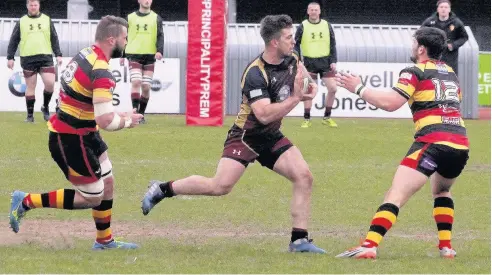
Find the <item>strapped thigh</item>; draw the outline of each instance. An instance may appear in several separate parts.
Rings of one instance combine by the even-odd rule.
[[[152,85],[153,77],[151,76],[143,75],[142,81],[142,85],[146,85],[150,86]]]
[[[104,193],[104,182],[102,178],[96,182],[88,184],[83,184],[77,185],[79,184],[73,184],[73,185],[79,192],[82,196],[87,198],[92,197],[99,197],[103,195]]]
[[[134,61],[130,61],[130,67],[129,65],[130,71],[130,82],[137,81],[142,81],[142,73],[143,65],[139,63]]]
[[[103,180],[104,180],[113,176],[112,169],[112,164],[109,159],[110,158],[106,158],[101,164],[101,176]]]

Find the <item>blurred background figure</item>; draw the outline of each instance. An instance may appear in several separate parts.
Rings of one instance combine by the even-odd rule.
[[[445,62],[452,67],[456,74],[458,74],[458,55],[459,49],[468,39],[468,35],[461,20],[451,10],[451,2],[448,0],[439,0],[437,3],[437,12],[425,20],[422,25],[425,26],[438,28],[442,30],[446,33],[448,39],[447,44],[447,48],[443,52],[441,60]]]

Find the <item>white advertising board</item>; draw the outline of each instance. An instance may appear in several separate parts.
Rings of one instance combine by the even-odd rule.
[[[155,69],[150,98],[146,112],[149,113],[180,113],[180,64],[179,59],[173,58],[155,62]],[[0,87],[2,87],[2,92],[0,92],[0,111],[26,111],[25,99],[24,95],[26,87],[20,64],[19,58],[16,58],[16,62],[13,70],[8,69],[6,57],[0,57]],[[113,104],[117,111],[124,112],[132,110],[131,97],[131,91],[130,74],[127,60],[124,66],[120,66],[119,59],[112,59],[110,62],[110,69],[117,82],[115,90],[113,94]],[[59,77],[66,65],[70,62],[71,58],[63,58],[63,63],[61,67],[55,67],[56,74],[56,78],[54,94],[49,106],[52,113],[55,109],[55,101],[58,97],[60,88]],[[40,76],[38,74],[37,78],[35,111],[39,112],[43,102],[43,94],[44,86]]]
[[[362,99],[341,87],[337,87],[336,99],[333,106],[332,117],[361,117],[384,118],[412,118],[411,113],[407,104],[393,112],[388,112],[375,107],[371,105]],[[379,63],[345,62],[341,62],[337,64],[337,70],[349,71],[361,76],[362,83],[368,87],[390,90],[397,81],[401,70],[413,64],[401,63]],[[319,77],[318,82],[318,93],[313,101],[313,105],[311,112],[311,117],[323,117],[325,109],[325,98],[327,94],[327,90]],[[287,116],[303,116],[304,112],[304,105],[301,101]]]

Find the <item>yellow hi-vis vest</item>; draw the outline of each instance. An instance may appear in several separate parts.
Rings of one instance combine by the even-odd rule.
[[[155,54],[157,51],[157,28],[163,26],[157,26],[157,14],[152,11],[148,15],[144,16],[138,16],[135,12],[129,15],[128,18],[129,27],[128,30],[128,43],[125,50],[125,53],[130,54]]]
[[[20,20],[20,35],[21,37],[19,49],[20,49],[20,56],[23,57],[38,55],[42,54],[49,55],[53,53],[52,49],[51,40],[51,31],[50,18],[42,13],[41,16],[37,18],[31,18],[27,15],[23,16]]]
[[[330,55],[330,38],[329,23],[325,20],[321,19],[319,23],[315,24],[311,23],[309,20],[305,20],[302,22],[303,28],[303,33],[301,43],[301,51],[303,56],[310,58],[315,58],[326,57]]]

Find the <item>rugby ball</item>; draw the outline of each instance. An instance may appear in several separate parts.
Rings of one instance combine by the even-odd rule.
[[[307,93],[308,92],[309,84],[309,80],[307,77],[303,79],[303,93]]]

